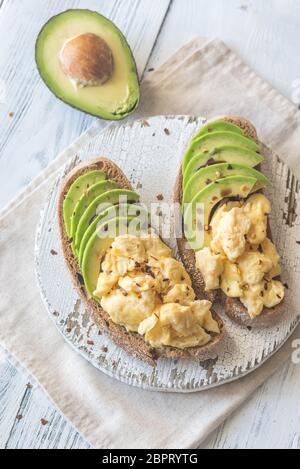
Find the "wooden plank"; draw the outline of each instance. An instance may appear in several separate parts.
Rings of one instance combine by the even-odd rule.
[[[15,0],[0,0],[0,40],[1,44],[0,65],[0,79],[6,84],[6,102],[0,105],[1,126],[0,131],[0,208],[4,206],[21,188],[27,184],[65,147],[92,124],[97,119],[72,109],[55,99],[47,89],[40,79],[35,68],[33,52],[35,37],[45,21],[62,9],[62,3],[58,0],[30,0],[21,3]],[[37,387],[27,390],[24,375],[8,362],[4,361],[0,367],[0,448],[7,447],[47,447],[51,448],[88,447],[78,434]],[[63,8],[88,8],[96,10],[112,19],[122,30],[126,36],[135,56],[139,73],[142,74],[169,6],[170,0],[161,0],[154,9],[152,0],[65,0]],[[47,418],[50,423],[41,429],[40,418]],[[22,418],[16,418],[22,411]]]
[[[35,39],[44,22],[62,9],[62,2],[58,0],[45,1],[39,0],[29,0],[21,3],[15,0],[9,0],[3,3],[0,14],[0,41],[1,45],[0,64],[0,78],[6,85],[6,102],[0,105],[1,126],[0,131],[0,208],[4,206],[19,190],[30,182],[56,155],[94,122],[96,118],[75,110],[56,99],[49,91],[40,78],[36,69],[34,59],[34,47]],[[169,4],[169,0],[161,0],[154,9],[152,0],[101,0],[66,0],[63,4],[64,8],[81,7],[97,10],[113,20],[123,31],[132,47],[140,74],[142,74]]]
[[[73,427],[66,421],[64,417],[53,405],[46,397],[42,390],[35,384],[33,379],[15,368],[15,367],[7,361],[0,364],[0,448],[6,448],[10,449],[19,448],[88,448],[89,446]]]
[[[237,410],[222,426],[213,433],[201,447],[204,448],[262,448],[266,449],[271,448],[279,448],[300,449],[300,416],[299,412],[300,372],[300,366],[289,363],[283,367],[281,371],[268,380],[249,400],[242,408]]]
[[[211,38],[217,37],[221,39],[236,52],[255,70],[290,99],[293,90],[292,83],[295,79],[300,78],[300,61],[296,60],[300,34],[300,3],[292,0],[267,0],[263,1],[255,0],[215,0],[209,4],[204,0],[173,0],[171,8],[157,42],[156,47],[147,65],[147,69],[156,67],[164,61],[178,48],[196,36]]]

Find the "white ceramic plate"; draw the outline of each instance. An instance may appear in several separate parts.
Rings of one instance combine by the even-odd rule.
[[[215,309],[224,318],[226,334],[223,341],[213,353],[198,360],[170,360],[160,359],[155,369],[128,355],[101,332],[93,322],[88,310],[73,287],[69,273],[65,264],[58,234],[57,211],[57,200],[60,183],[68,172],[78,163],[100,155],[109,157],[121,167],[141,196],[141,201],[149,205],[159,194],[163,194],[163,202],[170,202],[172,198],[172,189],[184,149],[192,134],[204,123],[204,119],[181,116],[157,116],[145,121],[137,121],[123,126],[113,125],[100,134],[95,127],[82,137],[67,151],[71,158],[55,182],[42,213],[36,240],[36,270],[43,300],[58,329],[74,348],[97,368],[110,376],[132,385],[151,390],[175,392],[192,392],[207,389],[240,378],[258,367],[280,348],[293,331],[300,320],[300,275],[299,184],[284,163],[269,150],[264,148],[266,159],[262,169],[274,184],[266,192],[272,202],[271,226],[274,239],[282,256],[283,280],[287,285],[284,315],[280,323],[263,330],[249,330],[233,323],[223,315],[217,305]]]

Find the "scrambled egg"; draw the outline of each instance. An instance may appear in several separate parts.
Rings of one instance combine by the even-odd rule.
[[[248,310],[249,315],[253,318],[261,313],[264,307],[272,308],[281,302],[284,296],[284,287],[280,281],[273,279],[281,273],[279,262],[280,258],[275,246],[267,236],[267,217],[271,210],[270,203],[262,193],[251,195],[246,202],[229,202],[221,206],[215,213],[211,222],[211,245],[201,250],[196,253],[196,265],[201,272],[208,290],[219,288],[229,297],[237,297]]]
[[[116,237],[102,262],[96,290],[94,294],[101,299],[101,306],[109,315],[114,322],[122,325],[129,331],[137,332],[145,336],[145,340],[153,347],[170,346],[182,348],[205,345],[212,339],[211,333],[220,333],[219,328],[210,311],[211,303],[205,300],[195,300],[195,293],[192,287],[190,278],[182,264],[172,257],[172,252],[153,232],[148,235],[140,238],[129,235],[121,235]]]

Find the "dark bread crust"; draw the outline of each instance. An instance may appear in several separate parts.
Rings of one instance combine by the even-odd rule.
[[[221,333],[212,336],[211,342],[205,346],[201,347],[191,347],[183,350],[171,347],[166,347],[159,349],[155,349],[146,343],[143,337],[137,333],[127,332],[124,327],[117,324],[112,321],[107,313],[93,299],[89,298],[84,287],[80,273],[80,268],[78,262],[71,249],[71,243],[66,233],[63,218],[63,204],[65,196],[69,188],[76,178],[85,173],[92,170],[102,170],[106,173],[108,178],[117,181],[121,187],[132,190],[131,184],[119,167],[110,160],[106,158],[101,157],[86,163],[82,163],[77,166],[67,175],[60,189],[60,193],[58,203],[58,209],[59,229],[65,260],[71,274],[72,280],[83,301],[87,304],[93,316],[95,322],[103,332],[110,336],[114,342],[127,352],[155,367],[156,361],[159,357],[172,358],[196,358],[201,356],[219,342],[223,334],[223,322],[213,311],[212,313],[214,318],[218,323]]]
[[[197,285],[197,294],[205,297],[211,301],[219,299],[224,308],[225,314],[238,324],[249,327],[256,327],[260,328],[272,325],[279,319],[280,319],[284,309],[283,310],[284,299],[280,304],[273,308],[264,308],[261,314],[255,318],[251,318],[247,310],[238,298],[231,298],[226,296],[221,290],[205,291],[205,284],[202,275],[195,265],[195,254],[189,247],[187,241],[183,235],[182,239],[177,239],[177,244],[180,256],[185,267],[188,272]],[[245,136],[253,138],[258,144],[259,142],[255,127],[245,118],[237,116],[224,116],[213,119],[213,121],[220,119],[237,125],[242,129]],[[182,196],[182,172],[180,166],[174,189],[174,201],[181,204]],[[268,237],[272,240],[271,230],[268,223]]]

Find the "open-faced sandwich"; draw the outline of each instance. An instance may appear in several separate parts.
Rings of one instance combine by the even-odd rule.
[[[263,158],[261,154],[256,131],[252,124],[244,118],[236,117],[223,117],[207,123],[193,137],[183,158],[175,186],[174,201],[181,203],[184,236],[178,240],[179,253],[187,271],[204,297],[213,302],[219,293],[227,315],[235,321],[243,325],[260,327],[272,324],[283,312],[282,301],[284,297],[284,287],[280,280],[280,259],[276,248],[272,241],[268,217],[271,211],[271,204],[262,189],[271,182],[259,170]]]
[[[105,158],[99,158],[76,167],[65,179],[61,188],[58,211],[61,239],[65,258],[77,290],[89,307],[95,321],[115,342],[129,353],[155,366],[158,357],[175,358],[196,357],[214,346],[222,338],[223,326],[222,320],[210,309],[212,305],[210,301],[196,297],[190,276],[182,264],[173,257],[171,249],[157,236],[148,224],[148,212],[139,202],[139,195],[133,191],[129,182],[121,170],[111,161]]]

